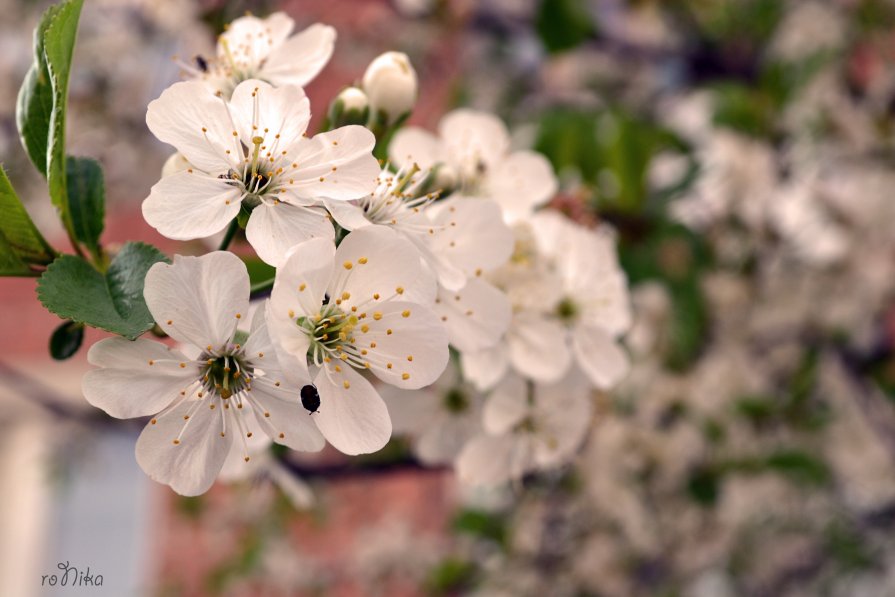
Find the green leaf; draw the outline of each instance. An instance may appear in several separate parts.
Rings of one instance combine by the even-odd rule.
[[[17,107],[17,120],[23,143],[33,163],[48,179],[51,200],[59,210],[66,229],[71,230],[71,219],[66,200],[65,121],[68,85],[72,55],[83,0],[67,0],[60,4],[52,6],[45,12],[35,32],[34,46],[35,60],[20,90]]]
[[[60,9],[60,5],[54,5],[47,9],[34,33],[34,62],[27,74],[18,94],[16,115],[18,128],[23,146],[37,169],[45,176],[47,172],[47,151],[51,117],[53,109],[53,95],[45,58],[44,41],[47,29]]]
[[[596,29],[592,18],[588,11],[587,4],[584,0],[542,0],[536,17],[536,29],[547,50],[552,53],[561,52],[576,47],[594,33]]]
[[[4,236],[0,235],[0,276],[25,276],[32,275],[32,269],[19,256]]]
[[[104,227],[104,202],[105,196],[103,174],[101,167],[96,161],[88,158],[80,158],[69,156],[67,160],[67,178],[68,200],[74,234],[76,239],[81,242],[96,256],[99,252],[99,239]]]
[[[21,262],[32,264],[48,264],[55,258],[55,252],[39,232],[10,183],[4,170],[0,167],[0,227],[0,237],[6,242],[2,245],[8,248]]]
[[[58,327],[51,336],[49,344],[50,353],[52,357],[57,360],[64,360],[69,358],[75,354],[79,349],[83,342],[84,336],[84,324],[68,321]]]
[[[146,272],[154,263],[167,260],[163,254],[150,245],[133,242],[125,245],[112,262],[105,276],[80,258],[72,255],[63,255],[51,264],[39,280],[37,292],[41,303],[50,311],[65,318],[134,339],[152,327],[154,322],[143,298],[143,285]]]

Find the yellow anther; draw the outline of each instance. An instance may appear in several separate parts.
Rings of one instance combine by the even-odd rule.
[[[404,310],[402,313],[402,317],[406,318],[410,317],[411,314],[410,310]]]

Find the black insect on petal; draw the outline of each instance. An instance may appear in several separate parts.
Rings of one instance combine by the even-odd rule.
[[[209,68],[208,62],[200,55],[195,55],[195,62],[198,68],[203,72],[208,72]]]
[[[300,394],[303,407],[311,414],[318,412],[320,404],[320,399],[316,386],[308,384],[302,387]]]

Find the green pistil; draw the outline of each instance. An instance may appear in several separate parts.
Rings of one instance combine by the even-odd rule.
[[[534,421],[531,417],[527,417],[519,423],[515,428],[515,430],[530,433],[534,433],[536,430],[536,426]]]
[[[575,318],[578,313],[578,308],[569,298],[565,298],[557,305],[556,312],[557,316],[564,321],[569,321]]]
[[[207,358],[204,372],[205,387],[207,391],[215,390],[222,398],[226,399],[247,389],[251,378],[252,369],[244,363],[241,357],[233,355],[215,357],[211,356]]]
[[[448,411],[452,413],[459,413],[467,410],[469,406],[469,402],[465,394],[459,388],[453,388],[444,395],[444,404]]]
[[[302,317],[297,320],[297,325],[308,331],[311,342],[312,353],[315,346],[321,346],[325,351],[337,350],[341,344],[350,342],[352,333],[358,322],[358,318],[354,315],[348,315],[336,306],[325,305],[320,313],[313,317]]]

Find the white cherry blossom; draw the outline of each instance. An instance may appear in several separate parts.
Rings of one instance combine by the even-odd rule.
[[[290,246],[312,237],[333,238],[333,228],[317,199],[338,201],[362,197],[373,189],[379,165],[371,153],[376,139],[365,127],[347,126],[309,138],[304,136],[310,117],[309,103],[300,87],[289,86],[277,88],[252,79],[239,84],[229,102],[214,96],[198,82],[177,82],[148,106],[147,124],[157,138],[174,146],[191,167],[174,172],[156,184],[143,204],[143,214],[148,223],[165,236],[178,240],[202,238],[218,233],[243,210],[251,211],[245,234],[261,259],[276,267]]]
[[[507,329],[511,314],[510,304],[505,295],[483,278],[483,274],[504,264],[513,251],[513,232],[503,221],[500,206],[492,200],[451,197],[445,200],[436,200],[437,193],[424,194],[420,189],[427,181],[415,166],[393,173],[386,169],[380,173],[377,188],[369,195],[355,202],[326,202],[336,221],[344,228],[352,230],[374,225],[390,227],[413,244],[426,264],[435,272],[439,285],[435,309],[448,331],[450,343],[459,351],[481,350],[496,344]]]
[[[407,389],[417,389],[436,381],[448,363],[447,333],[430,307],[437,287],[433,278],[424,268],[413,246],[390,228],[369,226],[348,234],[337,249],[326,239],[311,239],[292,248],[277,273],[268,314],[281,360],[294,383],[308,383],[312,378],[320,396],[320,408],[311,417],[329,442],[347,455],[377,451],[389,440],[392,428],[387,408],[373,385],[359,371],[368,370],[383,382]]]
[[[413,392],[384,386],[381,393],[388,406],[396,433],[410,435],[413,439],[413,451],[420,461],[429,465],[451,465],[467,442],[482,431],[481,420],[483,396],[463,380],[456,364],[449,364],[440,378],[431,386]]]
[[[457,459],[457,474],[461,481],[475,485],[497,485],[512,480],[517,480],[527,473],[558,467],[571,459],[583,441],[589,428],[592,410],[588,385],[579,373],[574,372],[559,383],[551,385],[533,384],[516,375],[511,375],[498,385],[486,401],[483,413],[483,424],[485,432],[468,442]]]
[[[610,389],[628,372],[628,357],[616,340],[630,327],[631,317],[626,278],[618,264],[613,235],[606,229],[593,231],[576,224],[556,211],[544,210],[532,216],[527,224],[516,226],[516,249],[510,263],[490,276],[491,281],[508,295],[513,308],[512,319],[503,341],[483,350],[461,354],[464,376],[482,390],[492,387],[501,380],[511,367],[521,375],[543,383],[552,383],[561,379],[575,360],[597,388]]]
[[[151,417],[136,444],[137,462],[152,479],[169,485],[184,496],[202,494],[213,484],[231,450],[241,450],[244,463],[251,461],[248,443],[258,433],[265,433],[274,441],[298,450],[312,451],[322,449],[324,440],[301,405],[298,388],[286,384],[270,339],[262,309],[256,313],[247,339],[241,344],[236,337],[237,324],[249,312],[249,276],[241,260],[229,252],[214,252],[198,258],[175,256],[173,265],[158,262],[146,275],[144,294],[148,307],[160,327],[172,338],[190,347],[183,352],[152,340],[105,339],[91,347],[87,359],[98,368],[84,375],[82,388],[87,401],[117,418]]]
[[[303,87],[315,78],[328,62],[332,55],[336,38],[335,28],[321,24],[315,24],[292,36],[294,21],[283,12],[276,12],[264,19],[249,15],[235,19],[218,38],[215,59],[197,58],[195,64],[181,64],[187,73],[205,83],[212,92],[220,93],[226,98],[243,80],[258,79],[276,86],[291,85]]]
[[[627,373],[629,365],[627,354],[618,343],[618,338],[631,327],[632,317],[626,277],[618,262],[614,234],[607,228],[590,230],[569,220],[557,212],[544,210],[531,219],[540,250],[552,261],[560,279],[560,300],[556,307],[556,315],[568,330],[571,348],[577,363],[595,386],[602,389],[610,389]]]
[[[501,206],[505,220],[510,223],[530,215],[536,207],[548,201],[557,190],[557,181],[551,165],[543,155],[532,151],[511,151],[509,135],[503,122],[491,114],[465,109],[458,109],[446,115],[439,124],[439,137],[419,128],[411,127],[400,130],[395,136],[389,147],[389,157],[392,162],[402,166],[415,163],[425,170],[435,168],[439,176],[454,179],[458,191],[465,195],[491,198]]]

